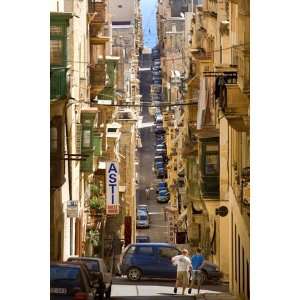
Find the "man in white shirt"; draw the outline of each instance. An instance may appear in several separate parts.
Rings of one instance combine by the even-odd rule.
[[[174,256],[172,259],[172,263],[177,266],[177,274],[176,285],[174,289],[174,293],[176,294],[177,292],[177,288],[182,285],[182,295],[184,295],[185,290],[187,287],[189,283],[189,272],[192,268],[191,260],[189,259],[188,255],[188,251],[187,249],[183,249],[181,255]]]

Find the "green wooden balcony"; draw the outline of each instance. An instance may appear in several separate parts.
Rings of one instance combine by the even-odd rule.
[[[67,68],[65,67],[51,67],[50,70],[50,99],[63,99],[67,97]]]

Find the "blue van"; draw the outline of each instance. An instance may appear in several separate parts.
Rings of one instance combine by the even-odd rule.
[[[131,244],[126,247],[123,253],[121,267],[121,271],[122,275],[127,275],[127,278],[132,281],[139,281],[142,277],[149,278],[161,278],[176,279],[176,266],[172,265],[171,258],[180,254],[180,250],[175,247],[176,246],[171,244],[165,243],[137,243],[135,244]]]

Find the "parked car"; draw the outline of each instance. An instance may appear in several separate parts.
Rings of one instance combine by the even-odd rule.
[[[149,215],[146,213],[142,211],[138,211],[136,218],[136,227],[139,228],[149,228],[150,226],[150,222]]]
[[[160,84],[162,84],[162,80],[160,79],[153,79],[153,83],[156,84],[162,85]]]
[[[154,159],[154,163],[163,162],[165,162],[164,157],[161,155],[157,155],[159,156],[155,156]]]
[[[157,71],[155,72],[160,71],[161,71],[161,67],[158,65],[154,66],[151,67],[152,71]]]
[[[135,243],[127,246],[124,251],[121,258],[121,266],[120,266],[122,275],[126,275],[129,280],[133,281],[137,281],[143,278],[161,278],[176,279],[176,266],[172,265],[171,258],[174,256],[180,254],[180,250],[176,248],[176,246],[172,244],[162,243]],[[219,271],[218,266],[206,260],[202,268],[201,284],[208,280],[219,280],[224,275]]]
[[[166,203],[170,200],[170,196],[169,192],[165,191],[159,191],[158,195],[156,197],[157,202],[160,203]]]
[[[163,179],[167,178],[167,171],[163,168],[159,168],[157,169],[157,173],[156,175],[158,179]]]
[[[162,80],[160,75],[153,75],[152,77],[153,81],[161,81]]]
[[[202,273],[200,285],[201,283],[202,285],[205,281],[210,280],[216,280],[216,281],[223,277],[223,273],[221,272],[220,271],[217,265],[205,260],[202,269]]]
[[[99,284],[95,282],[91,283],[89,276],[82,264],[62,263],[51,263],[50,268],[50,299],[53,300],[97,300],[96,295],[96,289],[99,288]]]
[[[166,153],[166,151],[167,153],[166,148],[157,147],[159,148],[157,148],[156,146],[155,155],[160,155],[162,153]]]
[[[156,193],[158,194],[160,189],[166,189],[167,191],[167,182],[163,181],[159,181],[156,186]]]
[[[161,127],[160,128],[156,128],[155,130],[155,134],[158,135],[165,134],[165,129]]]
[[[112,280],[112,274],[108,269],[103,259],[92,257],[69,257],[67,261],[70,262],[79,262],[84,263],[89,271],[94,277],[98,283],[99,284],[99,288],[97,290],[98,300],[103,299],[103,298],[105,294],[106,299],[110,299],[111,294]]]
[[[122,256],[121,271],[122,275],[127,275],[128,279],[132,281],[139,281],[142,277],[155,278],[165,278],[176,279],[176,267],[172,264],[171,259],[173,256],[177,255],[181,252],[173,245],[165,243],[145,243],[143,244],[131,244],[126,247]]]
[[[156,194],[165,193],[169,193],[168,187],[166,186],[158,186],[156,190]]]
[[[149,210],[148,205],[141,204],[143,205],[138,205],[137,208],[137,210],[143,211],[147,213],[148,214],[149,214]]]
[[[150,237],[148,236],[136,236],[136,243],[150,243]]]

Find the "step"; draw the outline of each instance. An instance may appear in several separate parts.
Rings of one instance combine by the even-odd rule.
[[[195,294],[195,299],[198,300],[198,299],[209,300],[237,300],[237,297],[234,296],[230,294],[226,293],[217,293],[219,294],[211,293],[202,293],[204,294],[196,295]]]

